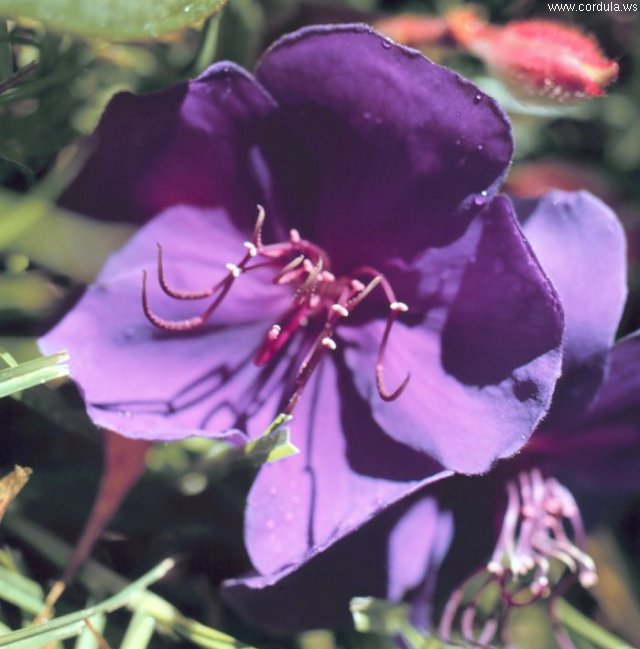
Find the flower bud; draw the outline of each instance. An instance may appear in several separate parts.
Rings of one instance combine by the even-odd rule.
[[[480,15],[474,9],[464,8],[452,12],[447,16],[452,35],[460,45],[483,60],[495,75],[503,81],[516,96],[539,103],[552,103],[575,102],[586,98],[604,95],[604,86],[612,82],[618,75],[618,63],[603,56],[595,39],[576,27],[564,25],[548,20],[532,20],[514,21],[502,26],[493,26],[483,21]]]

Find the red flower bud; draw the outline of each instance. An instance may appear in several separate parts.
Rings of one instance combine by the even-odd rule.
[[[473,9],[466,8],[450,12],[448,19],[451,32],[458,43],[473,54],[484,60],[495,75],[504,81],[517,96],[543,103],[575,101],[604,94],[604,87],[614,80],[618,73],[618,63],[603,56],[595,39],[575,27],[564,25],[548,20],[528,20],[511,22],[502,27],[489,25]]]

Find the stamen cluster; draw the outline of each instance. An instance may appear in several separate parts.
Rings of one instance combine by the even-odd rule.
[[[296,376],[295,388],[283,412],[290,415],[312,373],[327,350],[334,351],[337,347],[333,336],[340,321],[346,318],[379,286],[383,291],[390,308],[378,351],[375,369],[377,390],[382,400],[391,401],[399,397],[409,381],[409,374],[394,391],[390,392],[385,388],[383,360],[388,339],[393,324],[398,314],[408,311],[408,306],[396,299],[393,289],[383,274],[369,266],[360,266],[348,275],[337,278],[330,270],[330,258],[322,248],[303,238],[297,230],[291,228],[288,241],[265,245],[261,239],[266,212],[259,205],[258,214],[251,241],[244,242],[245,252],[239,262],[226,264],[227,274],[213,286],[197,291],[184,291],[173,288],[165,277],[162,247],[158,244],[157,276],[159,285],[165,294],[177,300],[195,300],[214,298],[208,307],[197,316],[182,320],[165,320],[151,310],[147,292],[147,273],[143,270],[142,293],[142,308],[147,319],[157,328],[171,332],[186,332],[200,328],[206,323],[230,291],[234,283],[241,275],[260,268],[273,267],[277,271],[272,280],[274,284],[293,287],[291,305],[281,320],[270,327],[254,358],[254,363],[259,366],[269,363],[297,331],[322,314],[325,319],[319,333],[310,346]]]
[[[566,584],[568,579],[577,578],[584,588],[596,584],[597,576],[594,562],[585,550],[585,532],[578,507],[570,491],[554,478],[545,478],[538,469],[520,472],[517,479],[506,484],[508,502],[499,538],[490,561],[464,585],[453,593],[446,606],[440,629],[443,638],[448,641],[457,618],[462,635],[469,642],[483,646],[489,643],[500,632],[511,608],[527,606],[539,600],[554,597]],[[480,617],[484,618],[480,631],[475,630]],[[493,602],[487,609],[487,600]]]

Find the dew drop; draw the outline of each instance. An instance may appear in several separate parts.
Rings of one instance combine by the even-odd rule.
[[[474,196],[474,202],[477,206],[481,206],[487,203],[487,193],[485,190]]]
[[[476,104],[476,105],[480,103],[482,99],[482,97],[480,94],[476,94],[473,100],[474,104]]]
[[[383,48],[386,49],[390,49],[392,46],[392,42],[388,39],[383,39],[381,42]]]
[[[484,146],[481,144],[480,144],[476,147],[478,152],[482,152],[484,150]]]

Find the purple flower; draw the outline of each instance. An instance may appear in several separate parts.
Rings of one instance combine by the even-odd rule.
[[[563,524],[574,527],[577,559],[581,536],[579,513],[572,512],[573,496],[554,483],[555,478],[579,495],[595,489],[601,494],[640,486],[640,457],[634,451],[640,440],[640,382],[637,371],[640,360],[640,334],[612,345],[626,295],[624,234],[614,214],[600,201],[585,193],[552,192],[536,203],[518,205],[527,237],[558,291],[565,310],[564,373],[557,386],[551,411],[520,454],[501,462],[489,475],[475,477],[456,477],[425,487],[408,501],[401,502],[347,538],[307,555],[304,560],[270,574],[228,582],[224,596],[253,622],[275,631],[294,631],[337,622],[348,624],[347,608],[350,598],[362,594],[397,600],[411,596],[414,616],[423,624],[431,618],[431,600],[439,567],[455,527],[456,536],[452,556],[446,567],[460,579],[491,557],[491,529],[497,517],[503,517],[507,492],[511,517],[517,517],[528,485],[534,484],[545,500],[556,499],[561,505],[560,514],[571,514]],[[504,532],[493,555],[496,563],[510,546],[517,561],[525,549],[536,561],[562,552],[537,529],[548,554],[531,550],[530,538],[515,538]],[[586,584],[594,577],[588,557],[576,560],[574,570]],[[330,580],[333,597],[315,597],[320,574]],[[537,572],[538,588],[546,583],[545,562],[541,561],[531,569]],[[544,509],[544,525],[551,519]]]
[[[547,409],[561,363],[562,316],[557,297],[522,235],[508,200],[495,195],[513,152],[509,124],[497,105],[469,82],[362,26],[308,28],[280,40],[262,58],[254,78],[231,63],[216,64],[197,80],[145,97],[120,95],[112,101],[97,131],[95,153],[64,199],[67,206],[98,217],[150,221],[108,263],[75,309],[40,342],[43,351],[70,349],[72,375],[81,388],[94,423],[134,438],[170,440],[198,434],[216,436],[239,429],[256,436],[282,411],[294,413],[293,434],[301,455],[263,468],[249,496],[245,538],[256,569],[267,574],[297,562],[361,526],[393,502],[455,471],[474,473],[487,471],[495,460],[518,451]],[[142,292],[143,271],[159,274]]]

